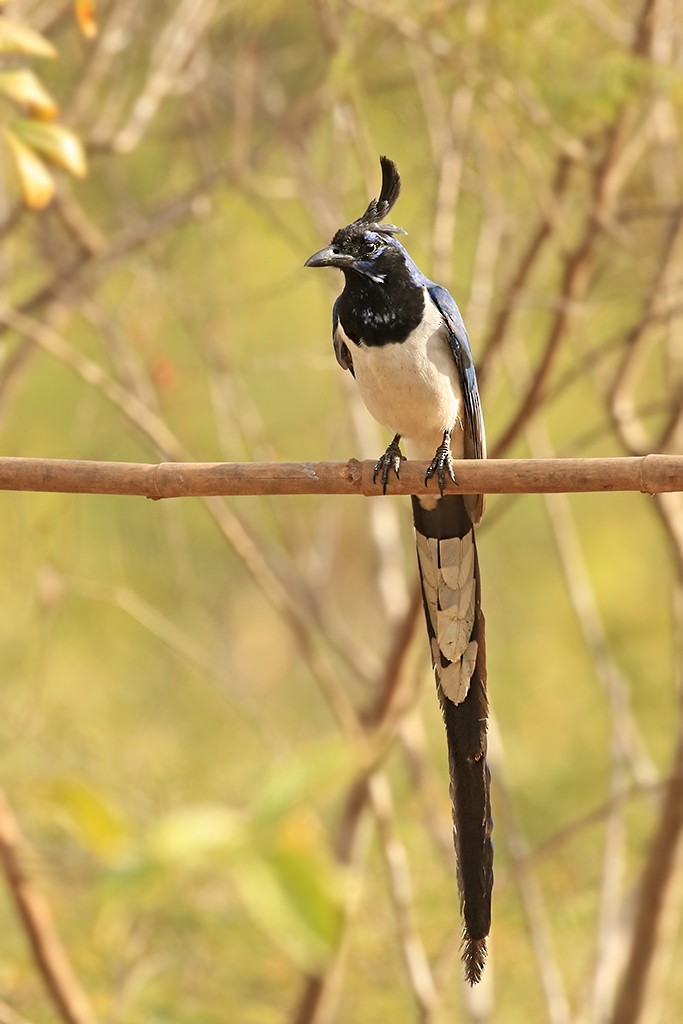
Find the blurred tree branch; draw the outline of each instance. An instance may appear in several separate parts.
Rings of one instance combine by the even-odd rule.
[[[0,858],[6,881],[28,939],[35,962],[48,994],[61,1018],[68,1024],[97,1024],[89,1000],[72,966],[57,931],[48,905],[31,880],[22,864],[19,848],[24,844],[18,823],[3,792],[0,790]]]
[[[11,451],[44,451],[39,422],[68,450],[109,457],[130,441],[168,465],[138,467],[140,493],[177,478],[191,458],[289,460],[312,435],[326,458],[345,456],[350,435],[362,457],[373,452],[374,436],[357,413],[343,414],[311,338],[321,329],[312,292],[297,294],[299,265],[314,240],[345,223],[347,205],[375,189],[376,152],[395,153],[406,179],[405,208],[412,243],[465,304],[492,436],[499,451],[532,440],[527,428],[542,422],[549,454],[671,453],[665,486],[679,486],[678,443],[681,425],[679,143],[675,111],[681,40],[672,0],[612,12],[603,4],[545,4],[542,11],[479,1],[408,10],[392,2],[318,0],[311,10],[196,0],[98,5],[99,35],[84,48],[68,0],[23,3],[22,16],[67,54],[55,74],[55,94],[66,93],[63,115],[85,141],[92,170],[83,186],[60,182],[51,207],[37,218],[0,195],[4,321],[0,329],[0,398]],[[327,965],[305,977],[292,1021],[331,1022],[344,994],[354,1016],[368,1016],[361,1002],[372,986],[373,1012],[433,1023],[450,1012],[458,937],[449,923],[436,935],[424,897],[437,871],[452,880],[451,837],[432,740],[433,702],[417,705],[424,673],[413,668],[420,597],[401,579],[406,551],[398,502],[245,502],[248,512],[215,497],[205,503],[225,546],[204,580],[184,586],[182,607],[170,609],[168,594],[149,596],[147,577],[82,582],[79,558],[69,564],[67,593],[119,607],[215,685],[223,675],[246,719],[262,713],[264,730],[302,705],[296,736],[321,729],[319,711],[299,687],[310,679],[331,711],[323,727],[342,732],[359,763],[328,834],[335,858],[353,873],[339,946]],[[602,900],[597,957],[606,956],[619,924],[640,967],[622,981],[621,1000],[646,1003],[667,948],[660,925],[672,905],[674,772],[629,789],[616,768],[624,752],[643,775],[640,729],[659,755],[637,702],[623,714],[623,681],[657,699],[659,740],[666,697],[655,671],[640,680],[621,659],[620,634],[629,630],[588,578],[589,542],[605,535],[603,522],[572,516],[564,499],[550,499],[556,557],[522,526],[503,543],[501,510],[526,516],[533,502],[499,503],[487,520],[493,613],[502,623],[500,647],[525,644],[524,671],[548,619],[522,622],[523,584],[505,614],[495,605],[513,547],[528,551],[524,572],[543,556],[546,579],[562,576],[611,708],[603,742],[613,747],[607,800],[534,845],[525,829],[537,779],[520,773],[519,745],[509,743],[501,828],[516,865],[497,885],[498,970],[517,1013],[587,1022],[613,1011],[614,961],[586,965],[576,986],[563,959],[566,935],[590,944],[589,929],[556,913],[542,873],[564,843],[607,819],[599,886],[585,864],[580,907]],[[609,854],[631,840],[626,797],[647,793],[649,807],[664,785],[666,794],[648,858],[634,923]],[[260,650],[251,664],[217,656],[185,623],[202,621],[209,640],[231,649],[242,642],[232,621],[259,620],[265,608],[277,618],[276,658],[293,663],[260,686]],[[681,495],[667,494],[636,504],[683,572]],[[602,490],[606,481],[654,491],[656,460],[592,466],[584,484]],[[326,483],[373,492],[370,463],[307,463]],[[524,489],[566,488],[569,474],[587,469],[559,462],[529,467]],[[381,977],[401,978],[395,993],[379,990],[371,964],[342,984],[348,958],[381,946]],[[163,548],[185,582],[202,563],[194,529],[182,557],[164,534]],[[491,975],[488,990],[466,1003],[470,1021],[504,1020]],[[509,709],[519,676],[504,653],[505,676],[492,683],[494,700]],[[529,933],[520,939],[505,899],[511,881],[518,882]],[[644,574],[662,563],[656,539],[637,536]],[[70,369],[74,408],[63,409],[50,381]],[[517,346],[522,336],[531,369],[510,386]],[[166,503],[144,522],[180,523],[180,504]],[[420,490],[418,467],[406,466],[394,493]],[[276,466],[269,487],[285,488],[301,468]],[[462,467],[463,486],[470,472],[505,476],[514,466]],[[66,476],[76,467],[37,462],[21,470],[39,477],[47,465]],[[244,984],[272,976],[254,956]],[[175,1008],[187,1005],[177,977],[167,984]],[[535,979],[527,992],[516,974],[524,957]],[[229,963],[239,925],[212,965]],[[604,518],[625,530],[617,497]],[[227,772],[222,744],[215,785],[223,792]],[[563,640],[557,635],[554,672],[561,676]],[[120,562],[135,558],[134,538],[127,537]],[[62,565],[70,554],[56,543],[50,557]],[[374,895],[364,906],[358,893],[363,878]],[[31,535],[36,560],[44,549],[38,528]],[[236,751],[229,768],[250,777]],[[367,857],[373,826],[380,857]],[[392,934],[377,910],[384,895]],[[287,422],[304,418],[296,441]],[[13,587],[5,618],[19,605]],[[403,818],[406,799],[418,810]]]

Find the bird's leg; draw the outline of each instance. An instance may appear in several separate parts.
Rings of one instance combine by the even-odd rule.
[[[391,468],[399,478],[400,467],[401,461],[405,461],[405,457],[401,452],[399,444],[400,440],[400,434],[396,434],[384,453],[376,463],[373,472],[373,483],[375,483],[378,475],[381,471],[381,478],[383,493],[386,494],[388,479]]]
[[[437,447],[435,455],[427,470],[425,477],[425,484],[427,484],[431,477],[436,474],[439,490],[443,497],[446,472],[451,479],[455,484],[456,480],[453,466],[450,448],[451,436],[451,430],[444,430],[442,443]]]

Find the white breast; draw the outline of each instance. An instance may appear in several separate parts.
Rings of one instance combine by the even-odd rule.
[[[355,345],[344,333],[340,323],[337,329],[352,355],[355,376],[363,401],[374,418],[404,439],[406,452],[410,458],[431,459],[446,430],[453,430],[452,451],[455,458],[462,458],[462,393],[457,366],[449,344],[442,316],[425,289],[425,311],[421,324],[402,342],[379,346]]]

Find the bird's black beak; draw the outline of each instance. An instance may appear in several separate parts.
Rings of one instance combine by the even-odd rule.
[[[342,269],[349,266],[354,262],[354,258],[350,255],[342,253],[334,246],[330,245],[313,254],[305,263],[304,266],[309,267],[336,267]]]

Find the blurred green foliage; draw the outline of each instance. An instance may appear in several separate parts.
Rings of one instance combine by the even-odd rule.
[[[9,173],[0,189],[2,303],[23,307],[135,395],[175,438],[175,451],[31,339],[5,330],[0,341],[0,444],[3,455],[153,461],[159,458],[333,460],[378,453],[386,440],[358,409],[331,352],[330,307],[338,283],[307,275],[302,262],[376,193],[380,151],[396,160],[405,181],[397,216],[416,261],[450,287],[464,311],[476,355],[482,353],[495,313],[540,218],[552,218],[551,240],[519,296],[507,342],[487,366],[483,407],[494,444],[517,409],[526,365],[537,366],[562,298],[563,263],[589,222],[593,175],[612,125],[622,124],[622,191],[590,248],[587,291],[572,304],[573,318],[537,417],[558,455],[611,455],[625,452],[606,396],[658,269],[668,220],[651,212],[679,201],[680,143],[668,120],[680,107],[680,32],[654,63],[629,52],[639,4],[443,2],[234,3],[169,0],[149,6],[118,0],[98,10],[98,37],[85,39],[67,3],[28,3],[23,20],[59,54],[40,74],[88,153],[89,175],[75,184],[55,170],[56,197],[41,214],[21,213]],[[243,498],[227,503],[309,624],[304,643],[200,501],[1,493],[0,498],[0,716],[2,781],[34,851],[29,864],[48,897],[77,970],[102,1021],[267,1024],[291,1019],[305,976],[322,971],[346,935],[338,1021],[420,1020],[406,973],[381,844],[369,828],[367,850],[350,869],[338,864],[338,824],[364,757],[340,733],[311,668],[310,651],[324,658],[357,707],[368,707],[392,639],[381,584],[388,565],[414,579],[408,502],[339,498]],[[480,538],[488,631],[491,704],[505,750],[504,779],[531,850],[556,956],[574,1009],[590,991],[604,872],[606,815],[571,829],[614,794],[615,713],[577,619],[557,551],[552,514],[542,497],[492,498]],[[666,773],[676,734],[676,559],[655,500],[639,495],[574,496],[568,503],[605,633],[604,657],[622,673],[649,764]],[[393,743],[386,764],[395,804],[394,832],[408,853],[417,928],[431,963],[443,955],[443,994],[434,1022],[466,1020],[457,956],[458,916],[443,738],[421,625],[410,650],[407,689],[421,687],[412,721],[427,782],[419,785],[401,742]],[[547,1020],[543,989],[511,860],[509,828],[496,810],[497,878],[490,973],[495,1024]],[[677,320],[663,316],[651,325],[633,396],[651,441],[675,408],[683,366]],[[3,927],[0,996],[32,1021],[54,1021],[5,892],[0,894]],[[626,798],[617,885],[625,905],[642,868],[658,806],[647,789]],[[435,233],[455,172],[445,157],[462,165],[447,250],[435,253]],[[578,154],[566,197],[552,194],[552,173],[561,153]],[[676,975],[664,987],[662,1020],[676,1020],[683,1006],[683,981]],[[661,293],[673,309],[680,284],[680,258]],[[520,431],[508,454],[527,455],[534,440]],[[382,530],[397,530],[392,556],[375,543]],[[619,770],[626,790],[635,780],[628,758]]]

